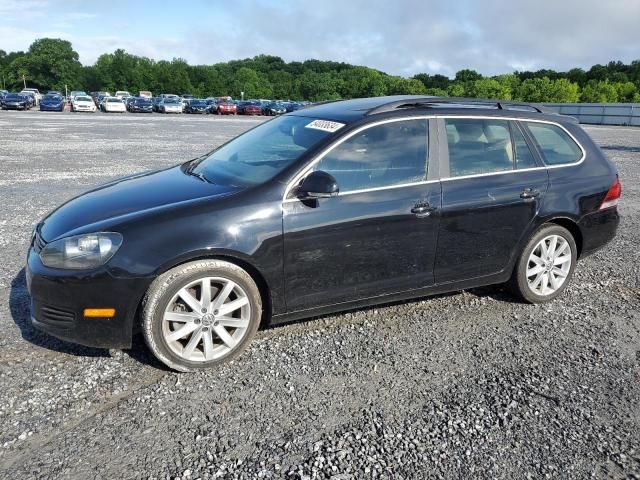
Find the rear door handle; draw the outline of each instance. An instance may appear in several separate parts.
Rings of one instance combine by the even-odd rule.
[[[520,195],[520,198],[525,199],[532,199],[536,198],[540,196],[540,191],[536,189],[532,188],[525,188]]]
[[[427,203],[419,203],[414,206],[411,210],[411,212],[415,214],[418,217],[425,217],[430,215],[430,214],[436,209],[432,207]]]

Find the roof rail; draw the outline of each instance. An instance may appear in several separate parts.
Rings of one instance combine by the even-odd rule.
[[[452,108],[492,108],[504,110],[516,110],[531,111],[540,113],[544,112],[539,107],[529,104],[502,100],[476,99],[453,97],[427,97],[411,97],[401,100],[396,100],[373,108],[365,112],[367,116],[376,114],[389,112],[405,108],[443,108],[447,107]]]

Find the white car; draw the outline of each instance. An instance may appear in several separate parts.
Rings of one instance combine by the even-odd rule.
[[[32,88],[24,88],[20,93],[32,94],[35,98],[36,104],[36,106],[39,105],[42,98],[42,96],[38,89]]]
[[[101,107],[104,112],[115,112],[122,113],[126,112],[126,107],[120,98],[116,97],[108,97],[103,100]]]
[[[87,96],[87,93],[83,91],[71,91],[69,95],[70,102],[71,101],[73,101],[76,97],[81,96]]]
[[[183,106],[182,102],[178,99],[172,98],[164,98],[158,106],[158,111],[161,113],[183,113]]]
[[[87,112],[95,112],[96,108],[95,104],[92,98],[88,96],[77,96],[72,99],[71,104],[71,111],[74,112],[86,111]]]
[[[132,95],[127,91],[116,91],[115,93],[115,97],[122,99],[130,97]]]

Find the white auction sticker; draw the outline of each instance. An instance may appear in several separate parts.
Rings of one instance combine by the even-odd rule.
[[[344,126],[344,124],[338,122],[323,120],[315,120],[305,126],[305,128],[308,128],[320,130],[333,133],[338,130]]]

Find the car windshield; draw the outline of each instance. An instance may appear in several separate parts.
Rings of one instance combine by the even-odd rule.
[[[43,97],[43,102],[44,100],[49,101],[58,101],[62,100],[62,97],[56,94],[48,94]]]
[[[152,102],[148,100],[143,99],[135,101],[137,102],[135,103],[140,106],[145,106],[152,105]]]
[[[76,101],[79,101],[92,102],[92,99],[90,97],[84,96],[78,96],[80,97],[76,97]]]
[[[122,103],[120,99],[116,98],[109,98],[108,100],[107,98],[107,102],[114,103]]]
[[[169,104],[176,104],[180,103],[179,100],[178,100],[174,98],[168,98],[164,100],[164,103]]]
[[[5,100],[22,100],[23,98],[23,96],[19,94],[8,94],[5,98]]]
[[[199,106],[205,106],[207,105],[205,101],[203,100],[192,100],[190,103],[190,105]]]
[[[192,171],[203,176],[207,181],[244,187],[260,184],[272,178],[294,162],[306,151],[331,133],[327,131],[313,128],[314,119],[305,117],[284,116],[262,124],[217,149],[192,167]]]

